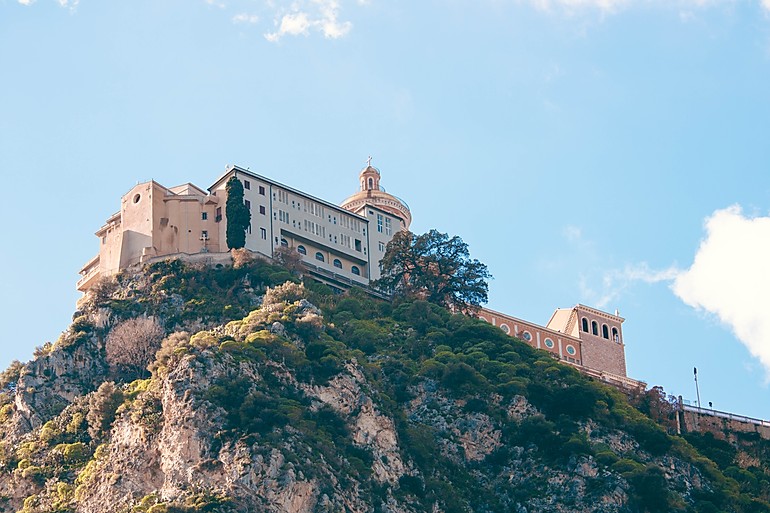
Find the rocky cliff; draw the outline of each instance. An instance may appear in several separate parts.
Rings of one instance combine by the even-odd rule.
[[[234,268],[202,269],[168,261],[104,284],[83,303],[72,325],[55,344],[40,349],[34,360],[3,375],[0,400],[0,511],[89,513],[203,511],[339,512],[505,512],[768,511],[766,471],[758,460],[715,462],[682,438],[671,436],[632,406],[620,392],[597,383],[489,325],[421,301],[380,302],[356,291],[340,296],[320,285],[300,285],[284,270],[257,262]],[[149,343],[153,355],[138,367],[110,348],[118,328],[134,319],[151,319],[163,327],[164,340],[120,339],[124,349]]]

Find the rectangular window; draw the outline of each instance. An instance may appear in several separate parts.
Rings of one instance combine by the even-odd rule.
[[[222,219],[222,209],[221,207],[217,207],[216,212],[216,216],[215,220],[216,222],[220,222]]]
[[[290,221],[289,212],[286,212],[282,210],[278,210],[279,216],[279,220],[288,224]]]
[[[378,244],[378,248],[380,252],[384,252],[385,250],[385,244],[383,242],[379,242]]]
[[[385,233],[386,235],[390,235],[392,234],[392,230],[391,219],[386,217],[385,220]]]
[[[355,250],[359,252],[363,251],[362,250],[362,245],[360,240],[356,239],[355,240]]]
[[[289,201],[289,195],[288,191],[278,189],[278,201],[288,205]]]
[[[265,194],[265,187],[260,185],[259,188],[259,194],[264,196]]]
[[[245,200],[245,202],[244,202],[247,209],[250,210],[251,208],[251,204],[249,200]]]
[[[261,239],[266,240],[267,238],[267,232],[265,228],[260,228]]]
[[[383,217],[381,214],[377,214],[376,216],[377,220],[377,231],[381,233],[383,232]]]
[[[304,211],[309,213],[312,215],[319,217],[323,217],[324,215],[323,207],[319,204],[305,199],[304,204]]]
[[[244,180],[244,189],[249,190],[250,190],[250,182],[248,180]]]
[[[207,230],[203,230],[201,233],[201,239],[205,241],[206,240],[208,240],[208,234]]]
[[[260,214],[265,215],[266,213],[266,211],[265,206],[260,205],[259,208],[259,210]]]
[[[207,212],[202,212],[201,217],[201,219],[205,221],[206,219],[207,221]]]

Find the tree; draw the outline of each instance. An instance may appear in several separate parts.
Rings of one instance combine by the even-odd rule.
[[[487,301],[488,293],[487,279],[491,278],[486,265],[470,257],[467,244],[458,236],[451,237],[434,229],[423,235],[416,235],[407,231],[398,232],[388,244],[385,255],[380,262],[381,278],[373,282],[373,286],[401,295],[422,298],[449,308],[464,311],[471,311]]]
[[[302,257],[294,247],[280,246],[274,250],[274,260],[284,267],[293,275],[302,277],[303,272]]]
[[[98,389],[89,399],[88,405],[89,409],[86,418],[88,425],[89,435],[94,439],[98,439],[109,430],[115,418],[117,408],[122,404],[124,397],[122,391],[111,382],[103,382]]]
[[[226,215],[227,219],[226,234],[226,238],[227,246],[231,249],[237,249],[245,247],[246,231],[251,221],[251,214],[244,202],[244,191],[242,183],[236,176],[232,176],[226,184],[226,191],[227,195],[226,206]]]
[[[110,332],[105,341],[105,349],[107,362],[114,369],[130,377],[135,377],[143,374],[146,368],[152,361],[160,346],[165,333],[162,327],[154,317],[141,317],[126,320],[114,327]]]

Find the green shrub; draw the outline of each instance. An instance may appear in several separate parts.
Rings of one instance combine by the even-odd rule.
[[[9,384],[13,383],[17,383],[19,379],[24,368],[24,364],[17,360],[13,360],[10,364],[9,367],[0,373],[0,390],[5,389]]]
[[[596,461],[600,464],[609,467],[613,466],[619,459],[619,458],[613,451],[609,450],[604,450],[599,452],[596,452],[595,457]]]
[[[90,452],[85,444],[80,442],[69,444],[59,444],[53,449],[56,453],[60,454],[65,464],[75,464],[82,463],[89,459],[90,455]]]
[[[39,439],[43,442],[47,444],[51,444],[57,440],[62,435],[54,421],[47,421],[42,427],[39,433]]]
[[[86,417],[88,424],[89,435],[94,439],[98,439],[111,428],[118,407],[122,404],[124,397],[122,391],[115,386],[113,382],[104,382],[100,386],[89,399],[89,410]]]
[[[644,468],[643,465],[636,461],[626,458],[622,458],[614,463],[610,467],[612,471],[617,473],[624,474],[632,473],[641,471]]]
[[[10,420],[15,410],[14,404],[10,403],[4,405],[0,407],[0,426],[9,420]]]

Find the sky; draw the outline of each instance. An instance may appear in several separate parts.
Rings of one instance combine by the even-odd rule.
[[[357,189],[357,176],[369,155],[382,174],[382,186],[410,204],[416,234],[434,229],[461,237],[492,274],[488,307],[543,325],[555,309],[582,303],[622,315],[628,375],[693,401],[696,395],[692,369],[697,367],[703,406],[770,420],[770,120],[770,0],[135,0],[127,3],[86,0],[0,0],[0,173],[6,186],[0,205],[4,228],[0,242],[0,369],[14,359],[29,360],[35,347],[56,339],[67,327],[75,309],[77,272],[99,249],[94,233],[119,207],[120,198],[136,183],[152,179],[167,186],[190,182],[206,188],[234,163],[337,204]]]

